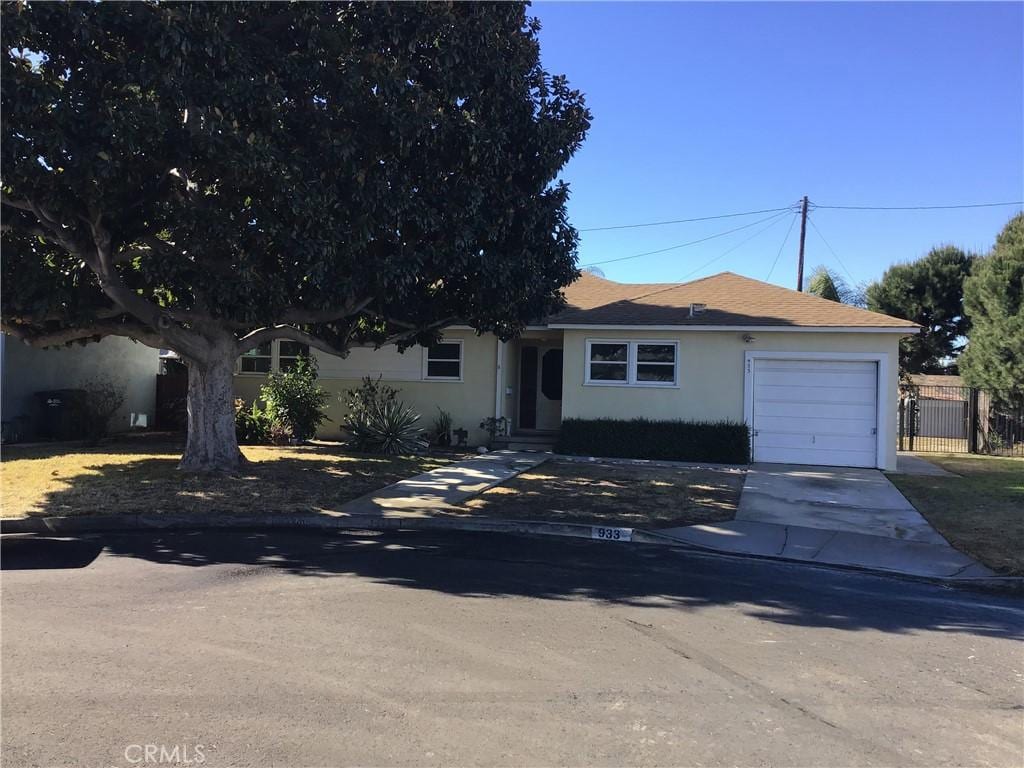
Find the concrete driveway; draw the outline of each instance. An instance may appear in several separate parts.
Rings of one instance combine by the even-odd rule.
[[[736,519],[841,531],[942,545],[948,544],[880,471],[872,469],[770,464],[755,464],[748,474],[738,508]]]
[[[668,529],[659,531],[682,542],[721,551],[874,569],[916,576],[952,578],[989,577],[993,572],[954,548],[926,521],[880,471],[871,469],[768,464],[754,464],[748,471],[735,520],[728,523]]]

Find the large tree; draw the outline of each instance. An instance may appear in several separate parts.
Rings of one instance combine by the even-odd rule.
[[[6,3],[2,6],[3,331],[41,347],[118,336],[177,351],[189,366],[187,469],[233,469],[243,461],[234,436],[232,374],[237,355],[268,341],[287,338],[341,355],[354,343],[429,343],[444,325],[459,321],[506,338],[559,305],[562,287],[574,279],[577,235],[566,219],[567,188],[556,176],[583,141],[590,117],[580,93],[540,66],[537,22],[527,17],[524,3]]]
[[[868,286],[866,293],[868,309],[913,321],[922,326],[921,333],[901,341],[900,352],[901,371],[905,373],[955,373],[957,357],[971,323],[963,310],[963,282],[970,272],[975,257],[951,245],[934,249],[918,260],[889,267],[880,281]]]
[[[960,369],[967,383],[988,390],[1001,402],[1012,407],[1024,408],[1024,214],[1019,214],[1010,221],[999,235],[991,253],[977,261],[964,287],[965,309],[972,323],[967,346],[960,359]]]

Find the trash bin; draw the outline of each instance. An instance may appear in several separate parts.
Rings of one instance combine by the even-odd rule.
[[[42,391],[34,393],[37,409],[37,430],[39,437],[44,439],[59,440],[79,439],[84,437],[86,391],[78,389],[59,389],[61,390]]]

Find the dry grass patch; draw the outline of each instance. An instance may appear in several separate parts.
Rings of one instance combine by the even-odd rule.
[[[728,521],[734,518],[745,473],[741,470],[688,469],[568,462],[552,460],[466,502],[462,507],[473,514],[510,519],[621,525],[635,527],[667,527]]]
[[[1000,573],[1012,575],[1024,575],[1024,458],[1010,458],[990,456],[919,454],[923,457],[960,477],[942,477],[889,474],[889,478],[925,518],[955,547]]]
[[[253,463],[236,476],[184,474],[176,469],[182,445],[128,441],[91,448],[64,448],[64,454],[51,447],[5,447],[0,472],[0,516],[145,513],[168,514],[234,514],[260,512],[335,512],[342,503],[394,482],[445,465],[458,456],[387,457],[344,453],[339,446],[318,445],[289,447],[245,446],[242,451]]]

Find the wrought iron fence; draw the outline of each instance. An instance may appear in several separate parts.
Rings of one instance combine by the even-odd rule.
[[[930,452],[977,453],[1012,456],[1024,456],[1024,409],[1011,409],[999,404],[988,394],[976,388],[960,386],[932,385],[905,385],[900,388],[899,413],[899,450]]]

